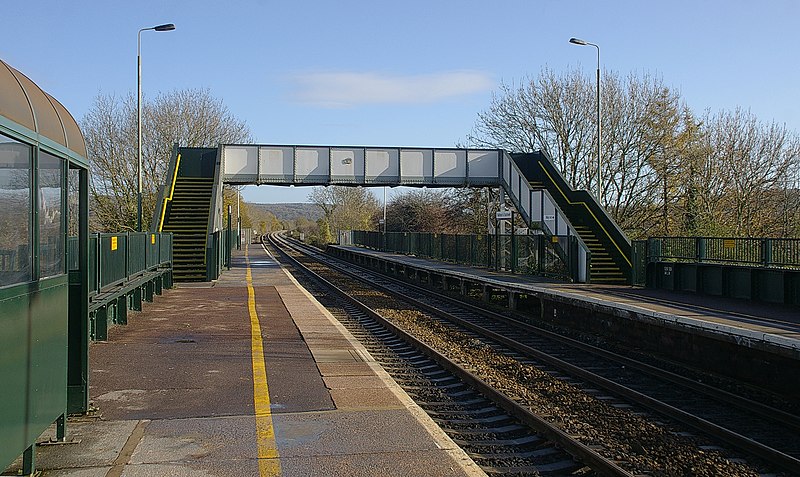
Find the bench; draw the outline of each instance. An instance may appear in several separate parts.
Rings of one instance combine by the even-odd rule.
[[[107,341],[109,324],[127,324],[127,310],[142,311],[142,301],[152,302],[154,295],[161,295],[164,288],[172,288],[172,269],[168,267],[156,267],[102,288],[99,292],[90,295],[89,304],[90,339],[94,341]]]

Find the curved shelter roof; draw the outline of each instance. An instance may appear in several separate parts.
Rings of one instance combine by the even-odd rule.
[[[64,146],[86,159],[86,148],[84,138],[76,121],[63,105],[54,98],[45,92],[26,76],[0,59],[0,115],[37,133],[55,142]]]

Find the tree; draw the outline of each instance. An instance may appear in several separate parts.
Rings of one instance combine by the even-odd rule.
[[[621,76],[609,71],[605,76],[602,86],[603,121],[602,166],[603,196],[598,199],[614,219],[634,239],[656,234],[671,235],[796,236],[800,228],[797,185],[800,180],[800,142],[797,134],[780,125],[760,122],[751,113],[740,108],[715,114],[707,113],[699,122],[677,92],[665,86],[661,79],[648,74]],[[541,149],[553,158],[555,165],[573,187],[594,190],[596,161],[596,127],[594,82],[575,70],[559,75],[546,68],[538,76],[519,86],[503,84],[486,111],[480,113],[469,139],[470,145],[524,152]]]
[[[373,220],[380,208],[378,201],[374,195],[364,188],[360,187],[327,186],[314,188],[308,197],[309,201],[319,207],[323,213],[323,218],[318,221],[318,231],[317,236],[320,242],[327,243],[336,239],[336,234],[341,230],[368,230],[374,228]]]
[[[786,206],[796,200],[796,194],[791,193],[792,184],[797,182],[798,164],[800,160],[800,137],[779,124],[761,122],[749,111],[738,108],[732,111],[723,111],[706,117],[705,151],[709,154],[703,164],[704,187],[699,196],[707,220],[712,220],[719,224],[719,232],[726,235],[741,236],[778,236],[782,233],[790,233],[793,227],[787,223]]]
[[[224,185],[223,190],[223,209],[226,222],[228,206],[231,206],[232,218],[232,227],[236,228],[237,212],[238,210],[238,216],[241,217],[241,224],[242,228],[252,228],[253,222],[249,205],[243,200],[239,194],[242,186],[236,186]]]
[[[132,95],[122,98],[111,95],[98,94],[91,108],[80,122],[86,141],[88,157],[92,171],[90,183],[91,206],[94,229],[104,231],[135,230],[137,215],[138,162],[137,153],[136,98]],[[213,98],[207,89],[188,89],[161,94],[151,101],[143,100],[142,158],[143,227],[147,227],[153,214],[158,187],[165,182],[165,172],[173,144],[190,147],[216,147],[218,143],[248,142],[252,139],[247,124],[233,116],[221,100]]]
[[[386,230],[390,232],[449,232],[450,224],[444,206],[444,194],[441,190],[415,189],[395,196],[387,203],[387,219]]]
[[[489,202],[487,197],[488,189],[448,188],[439,190],[423,189],[411,190],[393,197],[387,205],[387,232],[419,232],[461,234],[486,234]]]
[[[664,85],[661,79],[647,74],[623,78],[612,72],[607,72],[602,84],[603,106],[601,113],[603,122],[602,167],[603,196],[598,198],[624,230],[632,231],[637,235],[650,231],[670,205],[658,207],[659,197],[667,197],[675,186],[673,169],[679,158],[675,155],[683,125],[682,116],[685,109],[678,94]],[[519,87],[502,85],[500,94],[494,96],[488,110],[481,113],[469,140],[474,145],[482,147],[499,147],[515,152],[528,152],[538,149],[545,151],[573,187],[595,191],[597,178],[595,92],[595,82],[576,70],[559,75],[546,68],[538,76]]]

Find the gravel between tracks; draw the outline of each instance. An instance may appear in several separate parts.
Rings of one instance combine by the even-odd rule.
[[[644,417],[601,401],[589,394],[538,369],[497,352],[482,342],[455,330],[373,289],[367,288],[340,274],[319,266],[311,267],[365,304],[482,379],[539,415],[546,416],[570,435],[577,436],[586,445],[597,445],[605,456],[617,460],[632,473],[656,476],[759,476],[758,472],[745,464],[728,461],[719,451],[702,449],[699,439],[680,435],[662,424],[651,422]]]

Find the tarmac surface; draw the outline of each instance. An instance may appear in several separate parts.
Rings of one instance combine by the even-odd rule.
[[[90,345],[90,394],[96,413],[68,419],[66,444],[41,446],[36,448],[36,466],[43,476],[115,477],[156,476],[474,476],[485,475],[387,375],[366,350],[259,246],[251,245],[246,259],[244,251],[235,254],[232,267],[215,284],[181,284],[145,306],[143,313],[129,313],[129,325],[111,328],[108,341]],[[39,439],[46,442],[54,433],[52,428]],[[19,461],[6,471],[15,475]],[[260,384],[259,367],[267,375]]]

